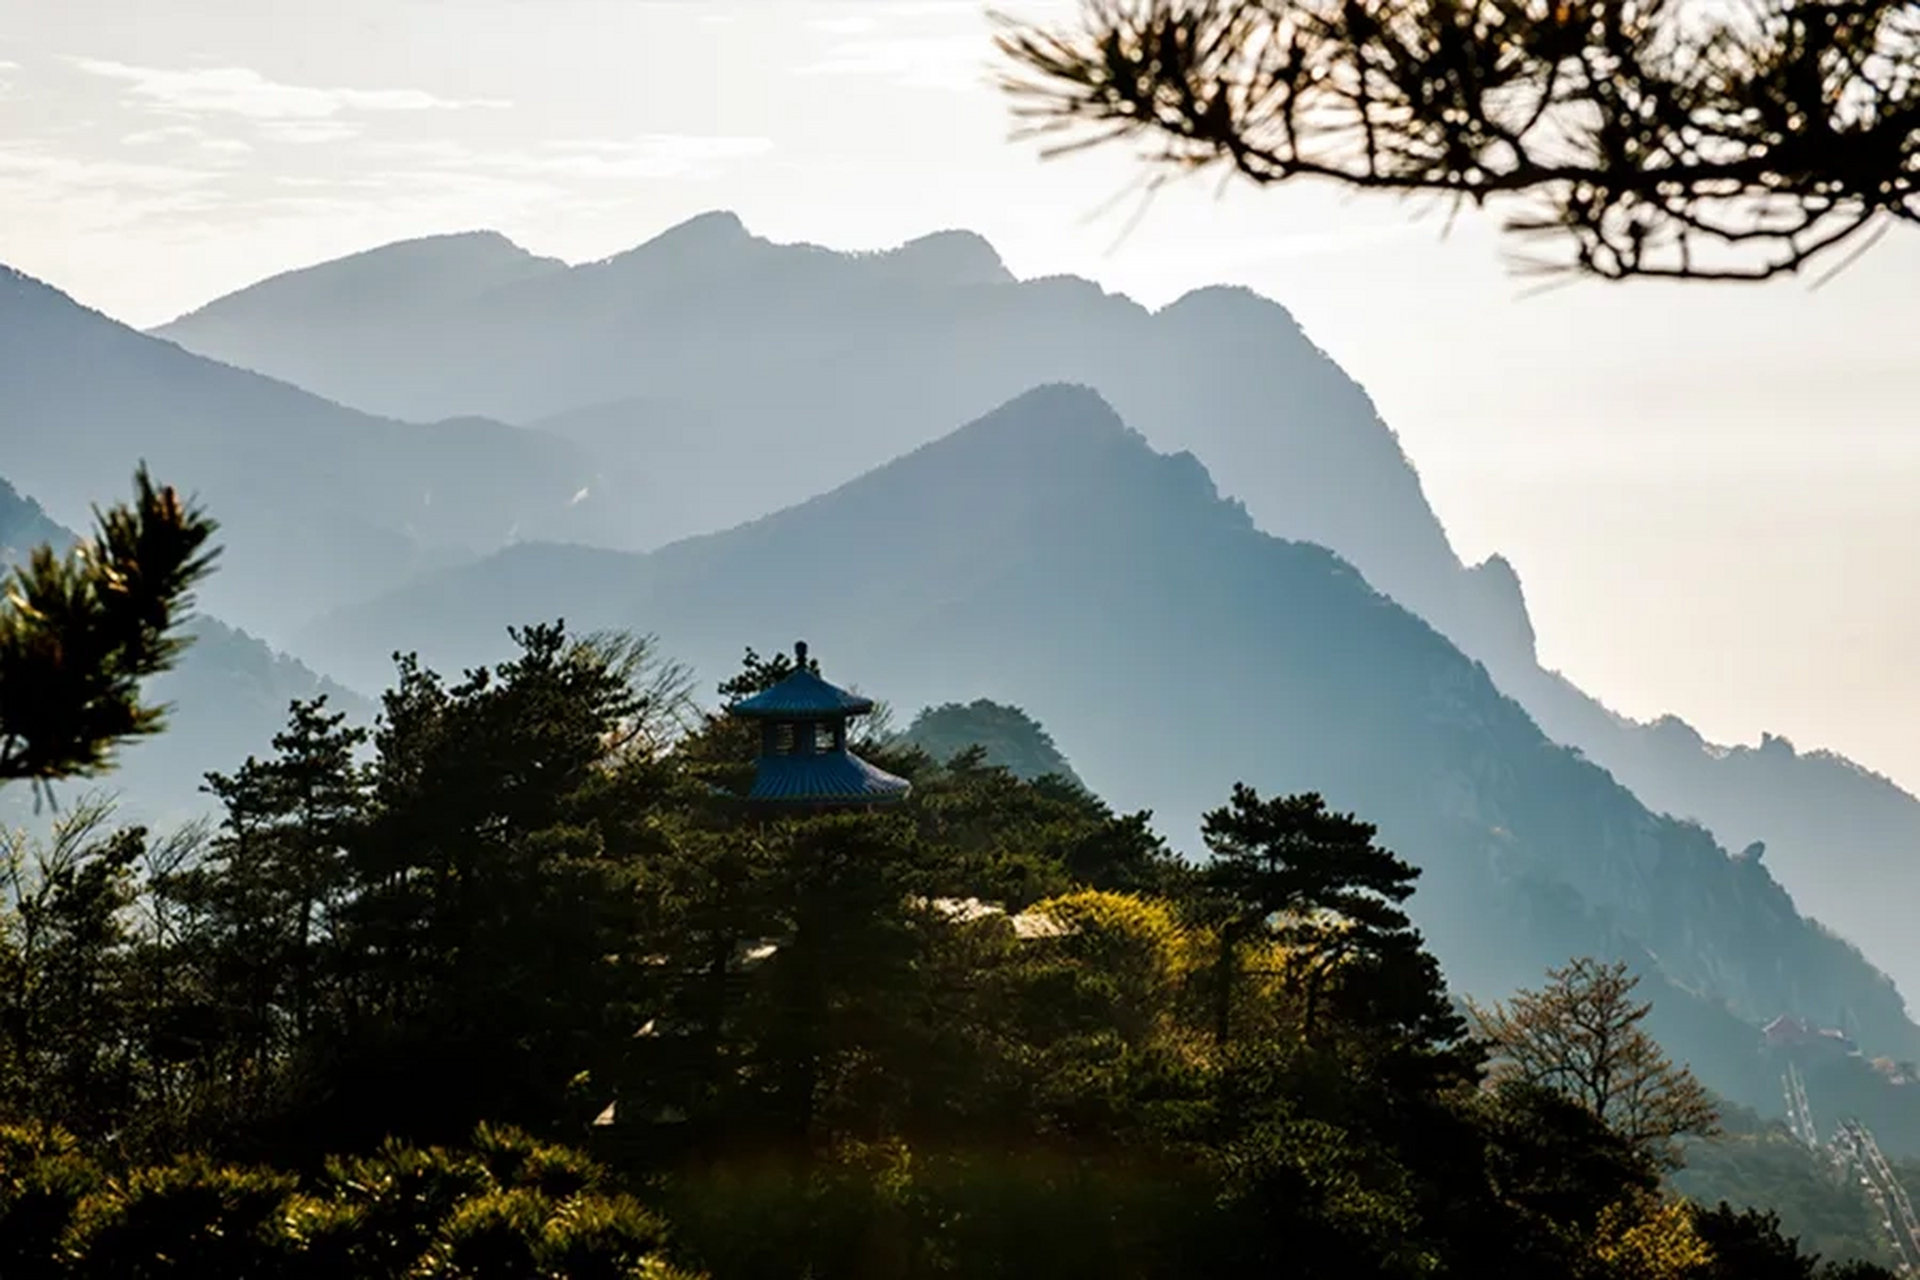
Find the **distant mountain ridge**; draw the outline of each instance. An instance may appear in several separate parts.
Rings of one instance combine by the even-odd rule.
[[[1807,908],[1861,943],[1909,989],[1920,990],[1920,938],[1907,926],[1903,904],[1920,901],[1920,800],[1833,757],[1795,755],[1775,738],[1756,748],[1716,749],[1675,720],[1639,726],[1538,665],[1519,576],[1503,558],[1463,567],[1426,500],[1416,473],[1367,397],[1279,306],[1243,289],[1204,288],[1154,313],[1074,277],[1017,281],[978,235],[943,232],[882,253],[846,254],[755,238],[732,213],[695,218],[622,255],[571,268],[542,259],[516,279],[440,282],[412,298],[425,271],[396,273],[391,292],[341,314],[312,301],[338,292],[329,273],[352,270],[353,258],[283,277],[277,309],[240,303],[275,281],[212,303],[158,331],[192,349],[285,377],[351,404],[418,417],[477,411],[538,425],[594,454],[598,488],[625,499],[610,544],[637,550],[734,524],[830,488],[1040,383],[1058,379],[1095,386],[1158,450],[1191,450],[1265,531],[1329,546],[1480,661],[1554,739],[1578,746],[1658,809],[1698,818],[1734,848],[1764,839],[1769,862]]]
[[[1416,911],[1457,983],[1496,995],[1576,951],[1627,954],[1661,977],[1668,1042],[1712,1072],[1716,1085],[1761,1105],[1775,1100],[1777,1080],[1758,1054],[1758,1023],[1788,1009],[1823,1019],[1844,1008],[1878,1051],[1904,1055],[1920,1041],[1894,987],[1851,947],[1804,919],[1758,861],[1729,858],[1701,828],[1654,815],[1600,769],[1550,741],[1477,665],[1325,549],[1263,534],[1190,455],[1158,455],[1089,390],[1048,386],[823,496],[737,528],[639,555],[556,545],[521,545],[333,617],[307,639],[308,650],[367,680],[397,645],[449,671],[499,656],[508,624],[561,615],[577,628],[621,627],[658,633],[663,649],[713,677],[729,669],[741,647],[806,635],[828,672],[908,707],[992,697],[1043,723],[1090,787],[1123,809],[1149,806],[1180,848],[1195,849],[1198,816],[1240,778],[1269,791],[1313,789],[1381,824],[1383,839],[1426,869]]]
[[[1454,631],[1470,626],[1474,610],[1456,605],[1458,564],[1395,437],[1379,423],[1364,393],[1304,337],[1285,310],[1240,288],[1205,288],[1155,313],[1076,277],[1017,280],[977,234],[940,232],[884,252],[851,254],[753,237],[732,213],[699,216],[621,255],[571,268],[549,269],[474,296],[463,289],[430,291],[431,303],[376,300],[320,333],[327,306],[288,297],[285,325],[242,305],[250,291],[214,302],[154,332],[192,350],[298,382],[345,404],[421,420],[477,413],[541,426],[591,445],[602,468],[629,477],[654,465],[653,449],[682,422],[701,424],[674,444],[668,481],[623,513],[629,524],[611,545],[637,550],[738,523],[828,489],[1041,383],[1063,380],[1095,386],[1160,449],[1195,451],[1269,530],[1338,547],[1383,588]],[[319,266],[278,282],[331,296],[329,268]],[[1356,504],[1324,483],[1330,474],[1355,477],[1374,497]],[[642,447],[618,451],[623,413],[640,406],[627,420]],[[333,341],[352,341],[354,356],[322,362]],[[709,484],[689,485],[677,467],[696,467]]]
[[[22,274],[0,267],[0,432],[8,477],[60,519],[79,522],[98,495],[120,493],[137,462],[146,459],[156,477],[197,496],[221,522],[228,553],[204,597],[212,610],[280,635],[332,605],[402,581],[410,573],[498,547],[521,531],[555,537],[590,528],[595,505],[581,500],[592,471],[561,439],[496,422],[471,420],[423,426],[376,418],[342,408],[291,385],[199,356],[127,328]]]
[[[212,810],[197,793],[207,770],[231,771],[250,755],[270,755],[272,737],[285,725],[290,702],[325,695],[331,705],[365,724],[375,709],[366,699],[240,630],[209,616],[197,615],[185,627],[193,640],[175,668],[149,681],[144,696],[171,708],[163,736],[121,747],[114,771],[101,777],[73,780],[56,787],[56,798],[95,790],[118,794],[120,816],[130,821],[169,823],[197,817]],[[37,502],[0,477],[0,573],[41,544],[63,553],[79,540],[76,534],[51,519]],[[9,798],[17,805],[26,803],[24,791]]]

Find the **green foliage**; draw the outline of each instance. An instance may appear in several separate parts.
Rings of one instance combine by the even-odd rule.
[[[1195,967],[1199,949],[1170,903],[1092,889],[1042,901],[1030,913],[1048,920],[1062,932],[1058,937],[1042,940],[1036,950],[1053,952],[1074,975],[1101,993],[1103,1006],[1098,1023],[1136,1041],[1174,1008],[1180,987]]]
[[[1377,1028],[1431,1059],[1435,1069],[1460,1071],[1470,1065],[1461,1048],[1466,1029],[1447,998],[1440,972],[1400,905],[1411,895],[1420,870],[1372,842],[1376,829],[1352,816],[1330,812],[1317,794],[1264,798],[1245,784],[1235,784],[1230,804],[1204,816],[1203,837],[1217,858],[1206,874],[1221,921],[1214,1034],[1223,1045],[1229,1039],[1231,996],[1243,940],[1270,935],[1284,950],[1286,975],[1301,997],[1300,1029],[1309,1040],[1318,1033],[1323,1006],[1352,1025]]]
[[[116,743],[160,731],[165,709],[140,701],[141,682],[171,666],[185,644],[178,627],[191,606],[191,588],[210,571],[215,554],[207,545],[217,525],[170,488],[154,486],[143,465],[136,473],[134,501],[96,512],[96,534],[64,559],[43,544],[7,574],[0,614],[0,783],[19,778],[40,784],[106,769]]]
[[[108,1176],[80,1153],[73,1139],[59,1131],[0,1128],[0,1256],[10,1280],[76,1280],[80,1277],[137,1280],[177,1277],[217,1280],[432,1277],[465,1280],[688,1280],[668,1259],[669,1238],[661,1219],[629,1195],[599,1192],[605,1173],[579,1152],[536,1142],[520,1133],[483,1125],[468,1152],[412,1148],[389,1142],[370,1157],[330,1159],[323,1173],[306,1183],[292,1174],[232,1166],[195,1155]]]
[[[750,811],[712,783],[752,764],[753,739],[727,716],[678,717],[671,673],[643,644],[572,638],[557,624],[516,632],[519,656],[451,683],[405,658],[370,734],[315,701],[295,704],[271,754],[209,779],[225,818],[204,840],[153,841],[94,816],[43,849],[17,845],[0,914],[0,1108],[0,1261],[28,1276],[669,1278],[691,1263],[724,1280],[1045,1276],[1152,1279],[1266,1272],[1321,1278],[1510,1275],[1709,1280],[1713,1240],[1756,1257],[1775,1245],[1767,1225],[1675,1208],[1630,1125],[1518,1079],[1490,1086],[1408,914],[1414,869],[1316,796],[1266,797],[1243,785],[1208,820],[1211,866],[1180,864],[1147,826],[1056,776],[1027,781],[970,749],[939,765],[916,748],[868,748],[916,782],[909,800],[880,810]],[[735,695],[779,669],[750,655]]]
[[[58,1274],[66,1262],[65,1243],[72,1230],[81,1204],[102,1181],[98,1169],[83,1155],[75,1138],[61,1130],[25,1125],[0,1127],[0,1274],[19,1280],[45,1280]]]
[[[59,1117],[76,1131],[98,1135],[122,1118],[132,1085],[128,1062],[113,1050],[133,1009],[131,965],[134,941],[128,913],[135,899],[134,868],[147,843],[140,829],[111,830],[105,807],[89,801],[64,816],[44,843],[15,832],[0,849],[0,1109],[23,1117]]]
[[[200,1157],[185,1157],[171,1164],[137,1169],[108,1183],[105,1189],[81,1204],[66,1247],[76,1271],[105,1280],[144,1280],[269,1274],[279,1269],[287,1242],[282,1231],[282,1209],[296,1182],[292,1177],[267,1171],[220,1166]]]
[[[745,649],[741,670],[718,686],[718,692],[725,706],[730,708],[738,702],[777,685],[799,669],[798,661],[783,651],[777,651],[769,658],[763,658],[750,646]],[[819,675],[818,658],[808,658],[805,669],[813,675]]]
[[[1884,1265],[1892,1261],[1871,1205],[1855,1183],[1838,1177],[1829,1162],[1794,1138],[1780,1121],[1766,1121],[1740,1108],[1724,1108],[1724,1133],[1714,1139],[1689,1141],[1684,1148],[1685,1167],[1674,1172],[1670,1180],[1676,1190],[1703,1205],[1729,1204],[1735,1210],[1759,1209],[1777,1214],[1779,1229],[1813,1253],[1835,1262],[1863,1261]]]

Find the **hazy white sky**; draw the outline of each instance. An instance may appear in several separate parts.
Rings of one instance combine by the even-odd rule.
[[[1899,232],[1827,287],[1588,285],[1525,299],[1490,226],[1468,220],[1442,242],[1437,221],[1389,198],[1249,190],[1203,179],[1161,193],[1129,233],[1137,168],[1119,151],[1042,164],[1033,145],[1010,143],[1006,106],[987,84],[988,26],[975,0],[172,0],[0,0],[0,258],[126,321],[146,326],[264,275],[407,236],[487,226],[537,251],[579,261],[622,250],[693,213],[724,206],[769,237],[871,249],[954,225],[985,232],[1019,274],[1080,273],[1156,305],[1207,282],[1243,282],[1281,301],[1372,393],[1421,471],[1430,497],[1464,557],[1504,551],[1523,576],[1545,659],[1631,715],[1677,711],[1720,740],[1753,741],[1763,729],[1840,750],[1919,787],[1916,535],[1920,522],[1920,231]],[[1070,12],[1065,3],[1007,0],[1015,12]]]

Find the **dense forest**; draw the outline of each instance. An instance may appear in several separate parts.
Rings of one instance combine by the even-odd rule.
[[[1581,961],[1499,1008],[1460,1007],[1404,910],[1419,872],[1321,799],[1223,787],[1201,867],[1172,857],[1142,814],[1118,814],[1067,777],[1022,778],[975,747],[939,760],[903,736],[868,736],[861,753],[915,784],[906,803],[860,812],[771,812],[742,803],[759,738],[728,706],[789,676],[791,661],[752,653],[706,712],[681,669],[641,639],[573,635],[557,622],[516,631],[517,655],[451,681],[404,657],[371,730],[316,699],[297,703],[271,751],[206,780],[223,820],[162,835],[76,805],[48,841],[12,840],[0,905],[0,1273],[8,1277],[814,1277],[1535,1276],[1768,1280],[1817,1274],[1772,1214],[1678,1198],[1669,1175],[1715,1127],[1711,1098],[1646,1040],[1623,968]],[[1615,1047],[1597,1055],[1566,1032],[1595,1009],[1612,1020]],[[1890,1275],[1860,1259],[1818,1275]]]

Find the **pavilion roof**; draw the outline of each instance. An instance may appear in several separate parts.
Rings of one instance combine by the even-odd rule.
[[[758,801],[835,804],[889,802],[905,798],[912,784],[842,750],[810,755],[776,756],[762,757],[748,799]]]
[[[845,717],[870,713],[874,705],[871,700],[833,685],[814,673],[808,666],[805,643],[796,645],[797,669],[779,683],[739,702],[731,708],[733,714],[753,718],[791,719]]]

